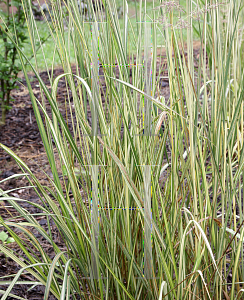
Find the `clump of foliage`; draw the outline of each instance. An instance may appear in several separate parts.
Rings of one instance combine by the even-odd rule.
[[[11,91],[16,88],[19,88],[16,84],[18,80],[18,74],[21,70],[21,64],[17,60],[18,56],[17,49],[12,41],[8,38],[7,32],[11,32],[15,37],[15,41],[17,45],[21,48],[27,38],[26,33],[25,17],[24,12],[21,7],[22,5],[21,0],[7,0],[3,1],[6,5],[6,9],[0,12],[0,43],[1,47],[0,56],[0,95],[1,113],[0,126],[5,124],[7,112],[11,109],[10,102],[15,100],[11,98]],[[15,7],[15,10],[12,8]]]
[[[30,205],[41,210],[41,215],[46,218],[47,230],[39,222],[39,215],[24,207],[20,198],[6,195],[9,191],[0,191],[0,199],[15,209],[21,219],[6,218],[1,222],[4,228],[13,238],[24,254],[16,251],[10,256],[21,268],[14,278],[9,276],[11,281],[1,300],[6,300],[22,272],[29,273],[39,283],[45,286],[44,300],[48,299],[50,292],[57,299],[132,299],[168,300],[211,299],[242,299],[244,288],[244,254],[243,250],[244,234],[243,187],[244,165],[244,77],[242,52],[243,48],[242,31],[244,27],[244,11],[243,0],[229,0],[225,5],[213,0],[198,1],[186,0],[186,17],[176,0],[154,1],[156,7],[153,11],[146,1],[140,0],[138,13],[135,19],[129,16],[129,4],[123,0],[124,19],[119,22],[116,6],[118,0],[103,0],[105,15],[99,10],[92,9],[92,0],[87,1],[94,21],[88,31],[78,10],[77,0],[68,0],[66,6],[68,13],[68,39],[65,35],[63,0],[52,0],[53,19],[47,25],[52,36],[53,54],[58,53],[64,74],[55,78],[54,68],[47,85],[39,74],[40,59],[36,55],[35,44],[41,40],[29,5],[31,1],[23,0],[27,13],[27,21],[36,66],[31,65],[41,88],[41,101],[35,98],[25,64],[24,52],[20,50],[24,72],[37,122],[53,176],[46,175],[49,186],[39,180],[25,162],[10,149],[0,143],[0,147],[13,157],[43,205],[28,201]],[[59,109],[61,101],[58,92],[58,86],[62,77],[66,80],[67,92],[66,111]],[[164,77],[165,61],[169,86],[169,96],[157,93],[160,77]],[[200,39],[199,60],[194,54],[193,25],[198,31]],[[165,58],[157,57],[158,47],[165,49]],[[11,255],[9,249],[0,243],[0,250],[6,255]],[[76,71],[71,63],[72,50],[75,56]],[[52,111],[52,118],[47,109],[46,100]],[[133,44],[136,49],[135,53],[129,52]],[[33,279],[24,283],[33,286]],[[157,59],[162,69],[157,70]],[[157,135],[163,124],[162,135]],[[46,251],[47,244],[53,252]],[[43,62],[47,58],[43,50]],[[93,118],[90,123],[89,112]],[[39,237],[33,231],[38,230]]]

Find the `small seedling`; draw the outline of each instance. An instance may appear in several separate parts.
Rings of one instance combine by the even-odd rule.
[[[7,233],[3,231],[1,231],[0,234],[0,241],[1,241],[3,245],[5,245],[15,242],[15,240],[11,237],[9,237]],[[6,260],[7,262],[7,257],[9,256],[5,255]]]
[[[0,234],[0,242],[1,240],[3,244],[9,244],[14,242],[15,240],[11,237],[9,237],[7,233],[3,231],[1,231]]]

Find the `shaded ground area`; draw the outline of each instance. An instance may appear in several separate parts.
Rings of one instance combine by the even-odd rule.
[[[30,169],[43,185],[48,183],[45,174],[39,169],[43,169],[48,175],[52,177],[47,158],[35,118],[25,79],[22,84],[18,90],[14,90],[12,95],[15,99],[13,106],[7,117],[7,123],[5,127],[1,129],[0,136],[0,142],[8,147],[13,151],[28,165]],[[32,189],[27,190],[20,188],[26,186],[28,182],[25,178],[21,178],[6,181],[0,185],[0,187],[5,191],[17,188],[21,189],[14,191],[8,194],[24,199],[27,199],[32,202],[42,204],[36,194]],[[21,172],[14,160],[0,148],[0,180]],[[28,292],[30,286],[26,285],[16,285],[12,291],[13,294],[30,299],[43,299],[43,294],[46,287],[40,286],[36,286]],[[0,277],[12,274],[16,274],[20,268],[9,258],[6,259],[5,256],[0,254]],[[66,120],[65,95],[67,99],[66,83],[62,78],[58,86],[57,95],[62,115]],[[7,207],[6,203],[0,202],[0,215],[5,219],[10,220],[17,215],[16,211],[11,207]],[[39,84],[36,78],[30,75],[31,83],[35,97],[41,101]],[[160,95],[164,95],[167,100],[169,97],[169,83],[165,80],[160,82]],[[33,232],[42,244],[47,253],[52,257],[54,254],[52,247],[43,240],[41,240],[41,236],[37,232]],[[54,223],[51,221],[51,228],[56,238],[56,242],[60,248],[64,247]],[[160,63],[158,58],[157,71],[164,64],[164,72],[159,76],[167,76],[167,70],[164,56]],[[23,207],[31,213],[38,213],[40,211],[27,203],[23,202]],[[51,90],[47,72],[40,73],[42,79],[47,86]],[[38,220],[41,226],[47,230],[47,223],[45,217],[40,216]],[[54,78],[63,73],[61,67],[54,70]],[[195,47],[194,54],[197,62],[199,55],[199,44]],[[22,250],[17,248],[14,242],[11,246],[17,253],[22,254]],[[31,280],[30,275],[22,275],[19,280]],[[68,118],[68,124],[71,129],[71,120],[69,111]],[[50,106],[47,101],[47,109],[51,117]],[[7,287],[0,284],[0,289],[3,290]],[[51,295],[49,299],[54,299]],[[8,300],[13,299],[9,296]],[[75,66],[73,71],[75,74]],[[14,230],[19,234],[18,230]]]

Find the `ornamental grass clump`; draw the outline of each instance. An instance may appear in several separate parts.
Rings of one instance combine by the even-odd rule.
[[[226,3],[186,0],[185,12],[177,5],[166,6],[164,2],[153,2],[151,11],[146,1],[139,1],[136,20],[129,17],[128,2],[123,1],[123,21],[118,20],[115,0],[103,0],[103,9],[96,0],[95,10],[92,1],[88,1],[88,8],[94,18],[88,24],[80,14],[76,1],[51,1],[52,9],[51,24],[47,23],[53,38],[54,51],[58,52],[64,75],[52,78],[54,65],[50,73],[51,93],[38,74],[38,60],[31,66],[40,83],[42,101],[37,100],[32,90],[25,65],[27,59],[21,48],[17,46],[36,118],[50,165],[52,177],[48,177],[51,187],[44,186],[21,159],[5,146],[0,146],[15,159],[43,204],[38,206],[47,220],[48,228],[47,232],[39,225],[36,215],[29,214],[19,203],[21,199],[8,195],[8,191],[1,191],[1,198],[16,209],[24,221],[1,220],[2,225],[23,251],[23,257],[9,250],[7,245],[0,245],[0,250],[19,264],[21,270],[9,282],[9,286],[1,299],[6,299],[22,272],[29,273],[35,281],[45,286],[44,300],[51,293],[58,299],[242,299],[244,277],[243,243],[244,227],[242,199],[244,158],[243,137],[243,56],[241,52],[243,41],[240,37],[244,18],[242,0],[231,0]],[[164,45],[170,94],[168,98],[157,93],[163,62],[157,63],[157,45]],[[74,110],[71,129],[59,110],[57,87],[61,78],[65,78],[67,85],[67,110]],[[35,45],[39,38],[37,27],[30,8],[30,0],[22,1],[29,33],[30,45]],[[54,259],[43,249],[42,245],[32,232],[34,227],[56,253]],[[193,30],[198,34],[200,42],[199,59],[195,61],[193,47]],[[56,244],[50,225],[51,218],[57,228],[63,243],[62,249]],[[75,54],[76,73],[72,72],[69,53],[73,49]],[[63,4],[67,10],[68,38],[65,38]],[[47,114],[46,105],[52,107],[52,118]],[[16,227],[23,232],[20,236],[15,233]],[[170,26],[159,23],[160,18]],[[58,150],[58,157],[53,155]]]

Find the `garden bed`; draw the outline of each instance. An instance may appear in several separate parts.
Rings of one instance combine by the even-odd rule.
[[[48,161],[35,118],[31,102],[25,80],[23,78],[23,84],[19,84],[20,88],[12,92],[12,95],[15,100],[12,110],[8,113],[6,125],[1,129],[0,136],[0,142],[8,147],[18,155],[28,166],[42,184],[48,185],[47,177],[41,170],[45,171],[51,178],[52,176]],[[42,205],[40,201],[33,189],[22,189],[29,184],[25,177],[21,178],[8,180],[0,184],[0,188],[5,191],[18,188],[19,189],[8,194]],[[21,172],[13,158],[8,155],[0,148],[0,180]],[[33,299],[43,299],[43,295],[45,287],[38,285],[29,291],[30,286],[26,285],[15,285],[12,293],[21,297],[25,297],[30,300]],[[3,253],[0,257],[0,277],[12,274],[16,274],[19,268],[12,259],[4,257]],[[59,83],[57,93],[57,98],[59,102],[62,115],[66,120],[65,98],[67,96],[65,80],[62,78]],[[12,220],[17,214],[15,210],[1,202],[0,213],[4,220]],[[35,76],[30,74],[29,76],[34,94],[38,100],[41,100],[39,83]],[[160,95],[164,96],[167,102],[170,93],[168,81],[163,81],[160,85]],[[54,222],[51,222],[51,228],[57,239],[55,242],[62,248],[62,242]],[[37,208],[27,203],[23,202],[23,207],[32,214],[40,212]],[[51,89],[47,72],[42,72],[40,75],[45,84]],[[45,217],[41,216],[38,219],[40,225],[47,231],[47,222]],[[200,44],[195,42],[194,51],[194,56],[197,62],[199,55]],[[40,240],[44,249],[52,256],[52,248],[46,242]],[[63,73],[62,67],[54,69],[54,78]],[[30,280],[31,277],[23,274],[19,280]],[[14,242],[11,246],[14,251],[21,253],[21,249],[17,249]],[[70,111],[68,117],[68,124],[71,130]],[[48,112],[51,117],[51,110],[46,102]],[[40,239],[40,235],[36,230],[36,238]],[[167,76],[167,69],[165,72],[159,76]],[[7,286],[0,286],[3,291]],[[75,65],[72,70],[75,74]],[[158,64],[157,71],[161,67]],[[54,299],[51,295],[49,299]],[[165,62],[165,56],[162,60]]]

